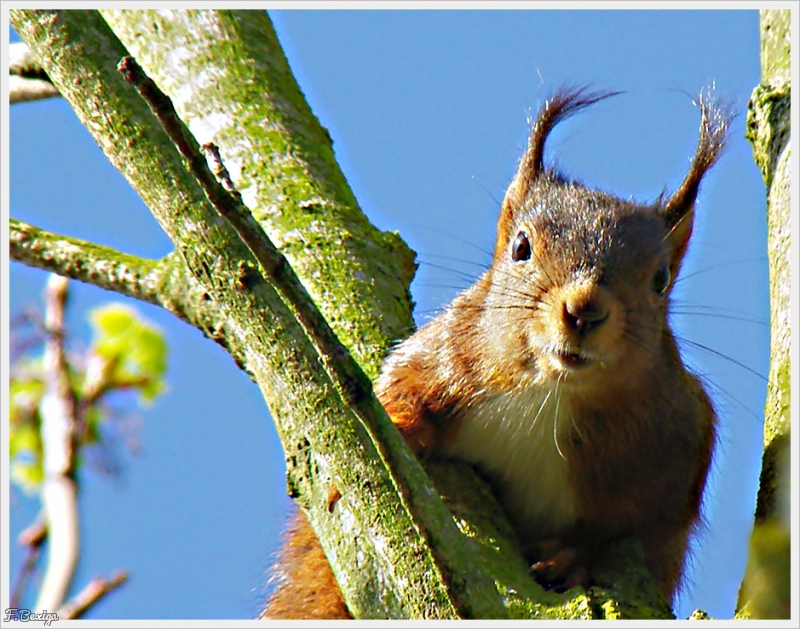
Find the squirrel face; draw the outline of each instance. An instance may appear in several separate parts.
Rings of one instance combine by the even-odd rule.
[[[675,251],[667,225],[654,206],[641,206],[549,176],[535,182],[521,211],[514,212],[514,227],[508,230],[508,242],[499,248],[491,271],[486,310],[490,328],[501,330],[496,339],[497,355],[529,356],[527,363],[535,382],[546,386],[558,382],[563,389],[587,392],[617,385],[622,373],[647,368],[657,353],[665,327]],[[508,309],[517,310],[515,317],[508,318]]]
[[[692,165],[680,187],[671,197],[644,206],[573,182],[543,164],[544,145],[550,131],[560,120],[616,93],[589,93],[583,89],[559,92],[540,110],[532,130],[529,145],[502,204],[493,264],[486,276],[486,308],[482,327],[491,340],[487,345],[497,373],[507,369],[525,374],[518,383],[549,387],[556,384],[569,391],[624,391],[632,372],[658,368],[660,355],[672,341],[667,319],[671,288],[685,253],[692,230],[694,204],[702,177],[720,156],[731,114],[703,97],[699,101],[702,116],[700,139]]]

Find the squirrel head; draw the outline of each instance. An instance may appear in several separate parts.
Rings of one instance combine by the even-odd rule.
[[[630,378],[630,371],[651,364],[663,347],[665,333],[671,340],[667,319],[670,293],[685,254],[693,226],[694,206],[702,179],[722,153],[732,115],[706,95],[699,99],[701,118],[699,142],[690,169],[678,189],[669,198],[643,205],[587,188],[544,166],[543,159],[546,138],[558,123],[586,107],[618,93],[613,92],[591,93],[584,88],[560,91],[545,104],[536,117],[525,154],[502,203],[493,263],[488,276],[487,309],[490,325],[503,332],[495,334],[497,352],[506,352],[529,364],[535,377],[546,382],[559,381],[576,388],[608,388],[615,378]]]

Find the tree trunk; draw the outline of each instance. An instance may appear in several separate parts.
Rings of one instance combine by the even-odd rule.
[[[789,618],[791,601],[790,582],[791,556],[789,527],[790,517],[790,358],[790,264],[791,102],[790,96],[791,78],[790,48],[791,36],[791,12],[787,10],[761,10],[761,48],[762,82],[754,91],[750,101],[747,122],[747,134],[767,188],[768,244],[770,277],[771,343],[769,386],[765,410],[764,451],[754,530],[747,570],[740,594],[737,617],[750,618]]]

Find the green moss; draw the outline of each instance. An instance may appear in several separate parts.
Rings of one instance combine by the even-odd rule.
[[[740,613],[740,617],[758,619],[786,619],[790,618],[791,586],[791,566],[790,531],[782,523],[775,521],[756,526],[751,540],[747,571],[747,575],[742,588],[742,597],[746,602]]]
[[[752,93],[748,109],[745,136],[752,144],[754,158],[761,171],[767,189],[771,186],[776,164],[782,149],[786,144],[790,136],[789,116],[791,104],[790,97],[790,83],[786,82],[778,85],[760,84]]]
[[[633,539],[627,539],[609,547],[604,553],[592,574],[595,584],[589,591],[598,618],[613,619],[670,619],[674,617],[669,607],[657,590],[651,575],[644,565],[644,557],[640,541]]]

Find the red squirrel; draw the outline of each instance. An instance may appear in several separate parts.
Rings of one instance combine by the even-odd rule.
[[[586,586],[597,552],[609,543],[632,535],[641,541],[646,564],[664,598],[671,603],[679,586],[689,537],[700,519],[700,506],[715,442],[716,413],[700,379],[684,366],[668,321],[670,295],[691,236],[695,201],[702,178],[721,155],[731,118],[729,111],[704,95],[700,100],[700,139],[688,173],[673,196],[643,205],[588,188],[543,164],[545,141],[554,127],[569,116],[614,94],[563,88],[544,104],[534,121],[527,149],[501,205],[495,250],[490,268],[440,315],[392,351],[374,385],[378,397],[413,451],[420,457],[440,457],[463,460],[476,466],[490,479],[532,563],[532,573],[544,586]],[[262,618],[349,618],[349,613],[320,546],[303,515],[297,515],[275,570],[282,580],[262,614]]]

